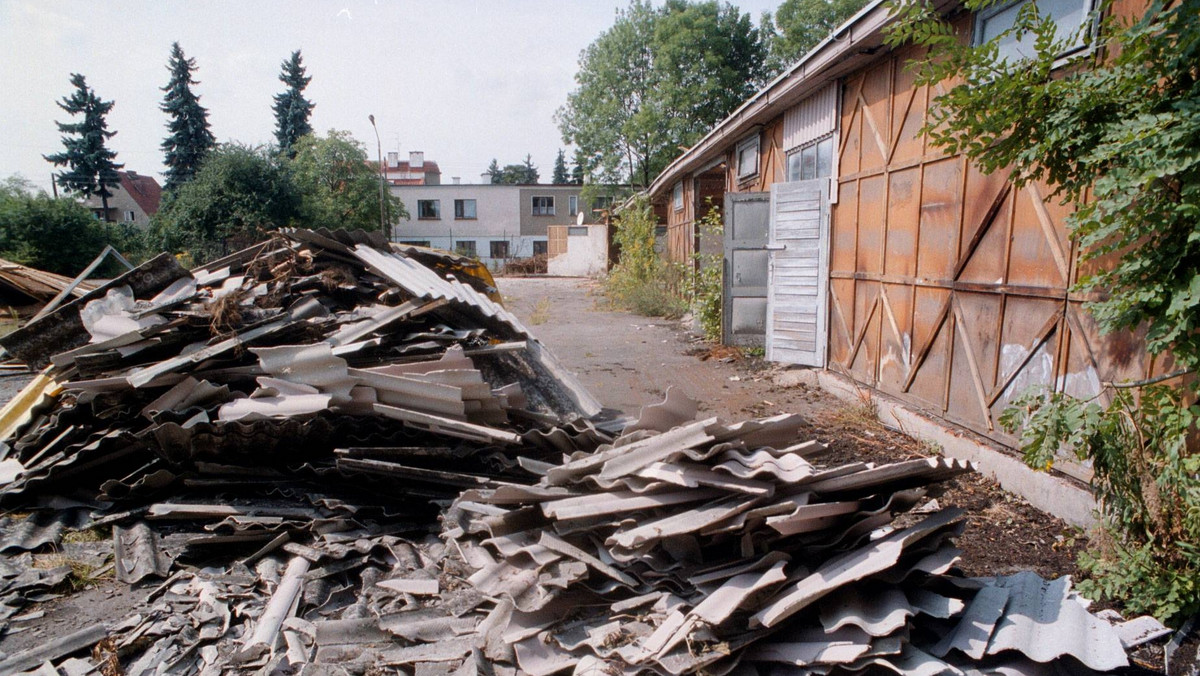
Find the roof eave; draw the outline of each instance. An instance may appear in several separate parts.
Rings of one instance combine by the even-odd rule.
[[[698,142],[670,163],[651,184],[646,192],[653,199],[688,173],[715,160],[728,149],[728,143],[739,140],[756,126],[766,123],[825,83],[852,71],[861,61],[872,59],[883,42],[883,31],[891,17],[889,0],[873,0],[860,11],[837,28],[825,39],[784,72],[761,89],[715,127]],[[944,0],[939,4],[952,5],[956,0]]]

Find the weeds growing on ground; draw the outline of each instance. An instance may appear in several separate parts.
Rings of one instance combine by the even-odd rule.
[[[687,303],[675,293],[684,281],[677,268],[664,262],[655,249],[655,235],[656,221],[648,201],[641,198],[617,216],[614,239],[621,252],[620,262],[611,270],[605,283],[605,293],[614,306],[644,316],[679,318],[687,311]]]
[[[551,304],[549,299],[543,297],[537,301],[531,314],[529,322],[533,325],[540,325],[546,323],[550,317]]]
[[[55,552],[34,556],[34,567],[44,569],[60,568],[65,566],[69,568],[69,573],[62,584],[65,589],[72,592],[77,592],[97,584],[108,576],[111,572],[101,572],[101,568],[70,557],[64,553]]]

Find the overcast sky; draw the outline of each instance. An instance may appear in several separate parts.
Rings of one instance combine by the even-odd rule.
[[[193,0],[99,1],[0,0],[0,178],[18,173],[48,190],[52,168],[41,156],[62,149],[54,122],[70,119],[55,103],[70,92],[69,73],[80,72],[103,99],[117,102],[107,122],[118,133],[109,144],[128,169],[160,176],[166,117],[159,109],[171,42],[179,41],[187,56],[197,59],[197,91],[218,140],[259,144],[273,140],[272,96],[283,89],[278,77],[281,62],[299,48],[312,81],[305,94],[316,104],[311,123],[322,134],[332,128],[348,130],[375,156],[375,140],[367,115],[376,117],[384,152],[421,150],[441,167],[444,182],[454,175],[473,183],[494,156],[502,164],[519,162],[529,152],[547,182],[562,138],[552,117],[573,87],[579,53],[614,21],[616,8],[627,6],[627,0],[364,1],[356,2]],[[756,20],[765,8],[773,11],[779,0],[744,0],[735,3]]]

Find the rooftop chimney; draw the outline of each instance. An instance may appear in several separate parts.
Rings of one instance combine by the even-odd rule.
[[[452,183],[454,185],[460,185],[461,183],[461,178],[457,176],[453,176],[455,177],[451,177]]]
[[[396,151],[389,151],[387,154],[387,168],[394,168],[398,167],[399,163],[399,153]]]
[[[410,169],[414,170],[423,168],[424,162],[424,155],[423,151],[410,151],[409,156],[410,154]]]
[[[481,173],[481,184],[489,184],[493,183],[491,174],[487,172]]]

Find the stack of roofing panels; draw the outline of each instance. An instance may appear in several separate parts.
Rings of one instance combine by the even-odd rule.
[[[38,614],[28,605],[53,599],[74,573],[69,566],[34,566],[48,548],[143,590],[138,611],[0,658],[0,673],[129,674],[307,673],[526,674],[710,673],[775,674],[886,671],[923,674],[1109,670],[1125,663],[1114,628],[1088,613],[1065,579],[1048,583],[1026,573],[988,581],[953,574],[958,512],[910,513],[932,485],[971,469],[953,460],[921,459],[884,466],[819,464],[824,446],[803,436],[803,421],[792,414],[735,423],[695,418],[699,405],[673,392],[615,438],[592,423],[601,407],[457,257],[394,248],[369,233],[292,231],[188,273],[169,256],[159,257],[0,340],[10,353],[47,370],[0,418],[0,503],[30,515],[0,519],[0,631],[17,631]],[[110,529],[111,543],[64,539],[64,531]]]

